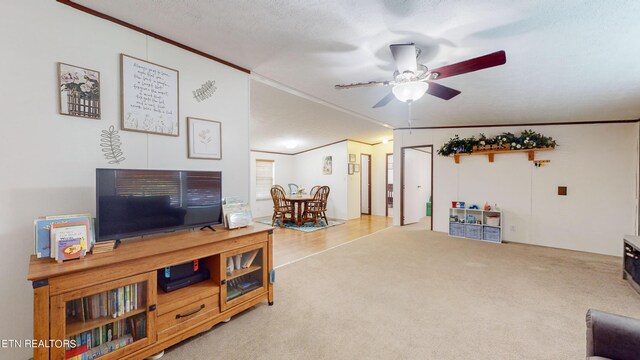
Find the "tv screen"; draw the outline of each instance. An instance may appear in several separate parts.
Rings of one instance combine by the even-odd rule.
[[[96,235],[97,241],[114,240],[154,233],[212,225],[221,223],[221,172],[201,171],[141,170],[107,169],[96,169],[97,224]]]

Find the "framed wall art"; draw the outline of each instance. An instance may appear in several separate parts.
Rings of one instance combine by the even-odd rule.
[[[348,175],[353,175],[355,171],[355,165],[356,164],[350,163],[348,165]]]
[[[221,134],[221,122],[217,121],[188,117],[187,119],[188,157],[195,159],[209,159],[218,160],[222,157]]]
[[[354,164],[354,170],[356,173],[360,172],[360,164]]]
[[[59,97],[59,108],[60,114],[65,115],[83,117],[95,119],[100,119],[101,114],[100,101],[100,75],[98,71],[83,68],[63,63],[58,63]]]
[[[154,134],[173,136],[179,136],[179,71],[126,55],[121,53],[121,114],[122,130],[135,131]]]
[[[355,163],[356,161],[356,154],[349,154],[349,163]]]
[[[323,160],[323,174],[326,175],[331,175],[332,173],[332,156],[325,156]]]

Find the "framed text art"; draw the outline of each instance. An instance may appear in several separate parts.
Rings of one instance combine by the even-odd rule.
[[[59,105],[60,114],[74,116],[96,119],[100,119],[100,75],[98,71],[91,70],[63,63],[58,63],[59,97]]]
[[[175,70],[126,55],[121,53],[121,118],[123,130],[143,132],[147,133],[172,136],[179,136],[179,72]]]
[[[187,119],[188,149],[188,157],[195,159],[212,159],[216,160],[221,159],[222,155],[221,134],[221,122],[189,117]]]

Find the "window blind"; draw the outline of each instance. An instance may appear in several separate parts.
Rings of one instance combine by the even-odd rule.
[[[256,160],[256,200],[270,200],[271,196],[270,192],[271,188],[274,184],[274,180],[275,164],[273,160]]]
[[[116,195],[121,196],[167,196],[171,198],[170,202],[172,206],[182,206],[182,197],[180,184],[181,180],[178,173],[174,172],[158,172],[150,173],[143,171],[129,171],[116,173]]]

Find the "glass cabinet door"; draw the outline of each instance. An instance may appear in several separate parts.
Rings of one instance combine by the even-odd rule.
[[[267,267],[266,249],[267,243],[257,245],[236,250],[221,254],[221,286],[220,290],[221,296],[221,310],[223,311],[234,305],[250,299],[267,291],[267,277],[268,271]]]
[[[64,347],[51,349],[53,359],[93,359],[97,358],[116,359],[133,352],[155,341],[155,315],[156,279],[155,272],[153,272],[74,291],[53,297],[51,305],[51,338],[64,340]]]

